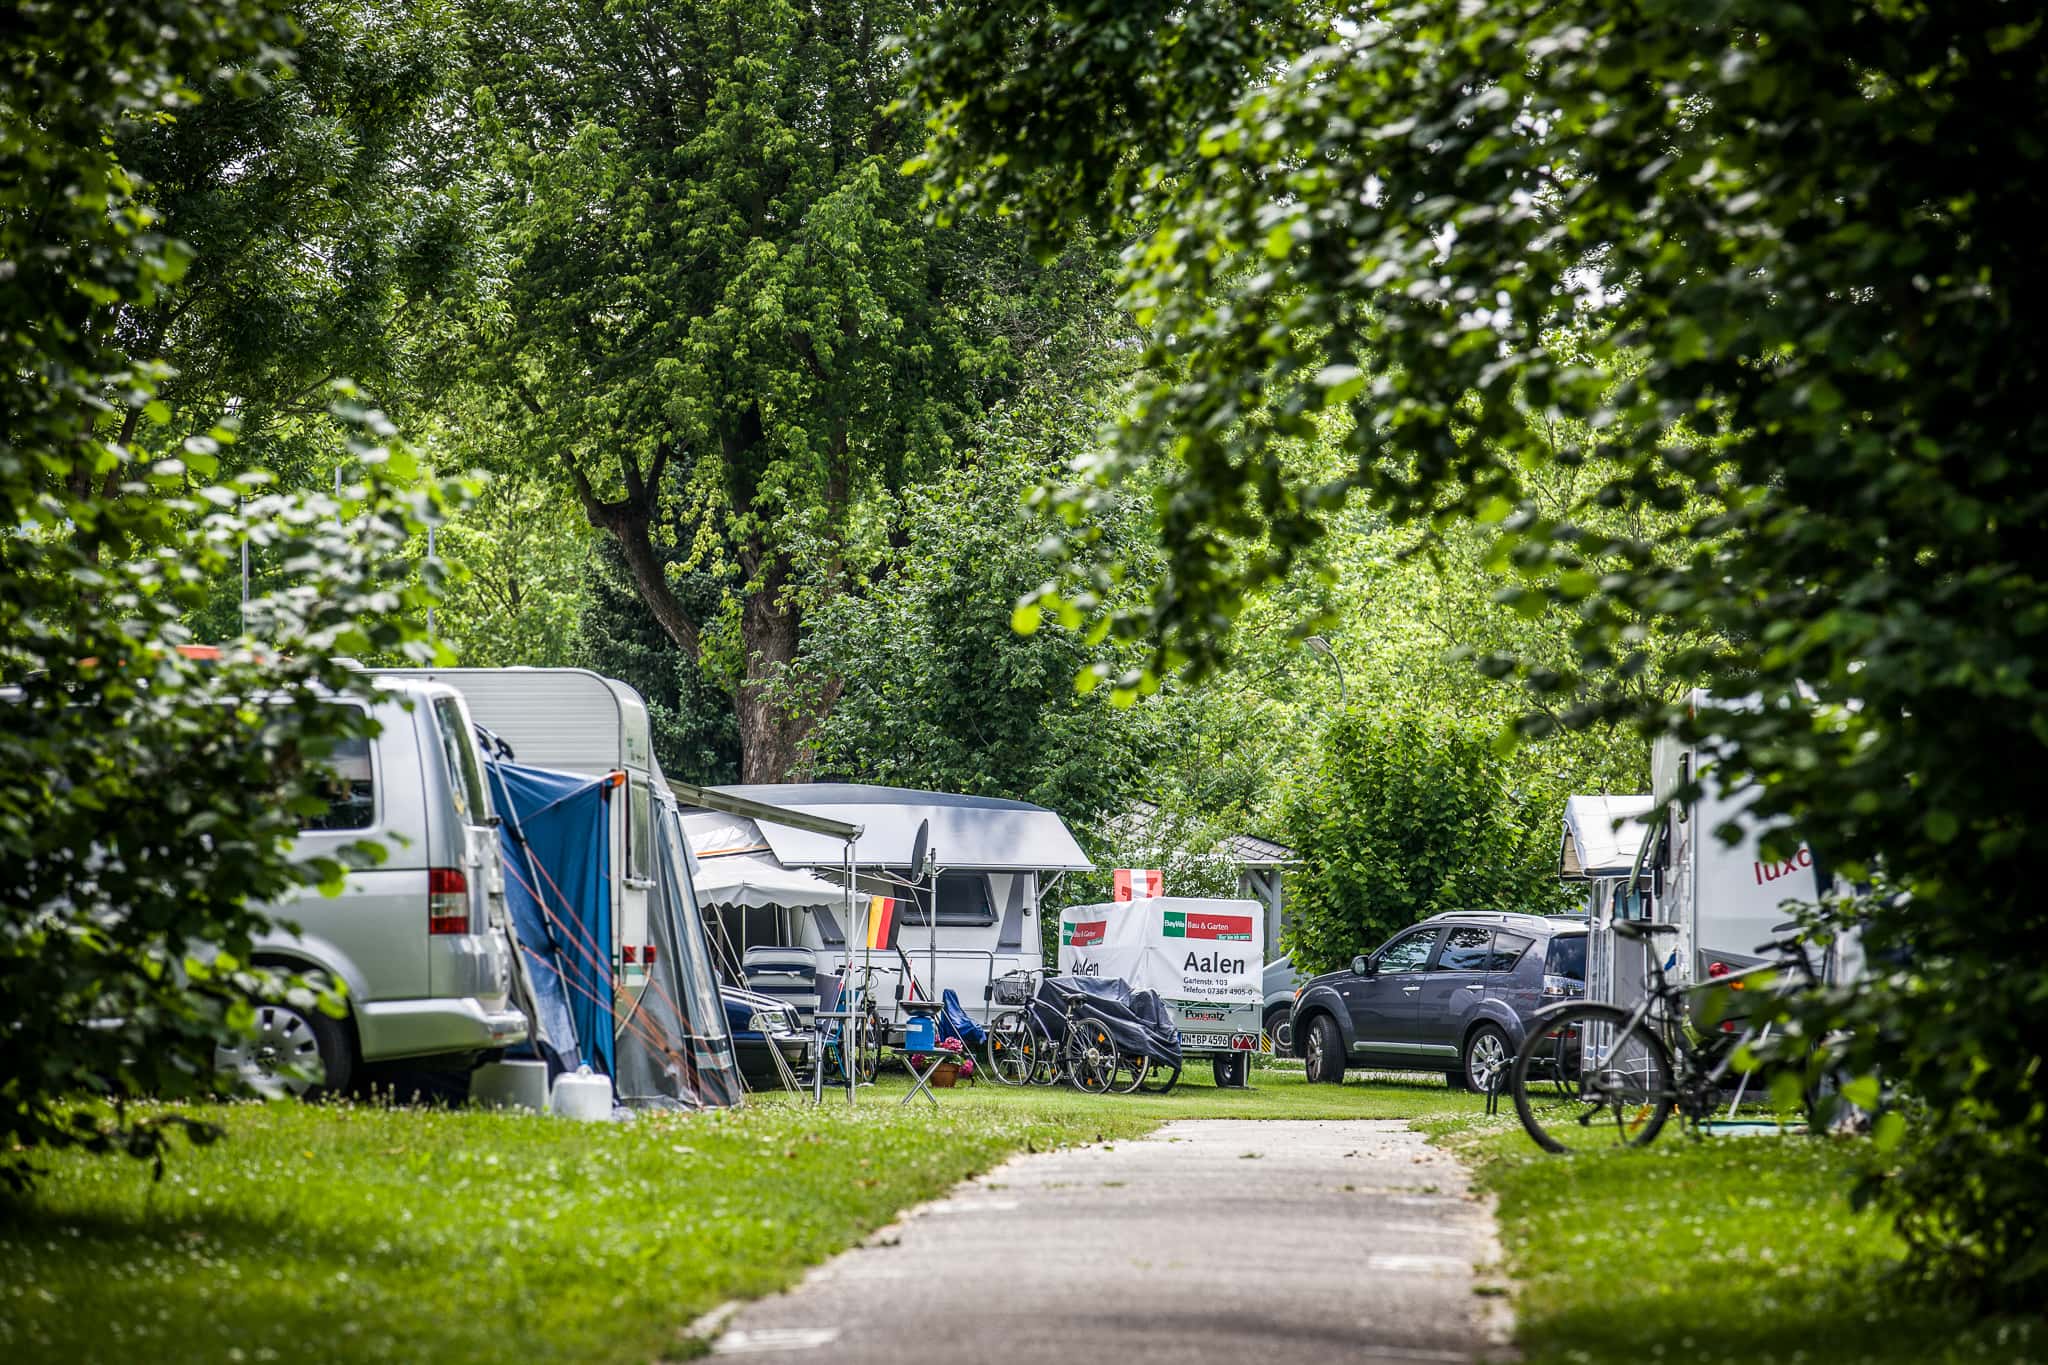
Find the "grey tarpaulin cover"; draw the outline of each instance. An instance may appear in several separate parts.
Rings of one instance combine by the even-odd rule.
[[[686,1107],[729,1106],[738,1103],[743,1092],[720,994],[711,972],[711,953],[690,878],[691,863],[673,801],[657,799],[657,883],[650,891],[648,934],[657,954],[648,985],[635,1003],[623,990],[618,994],[621,1013],[614,1084],[619,1102],[636,1107]]]

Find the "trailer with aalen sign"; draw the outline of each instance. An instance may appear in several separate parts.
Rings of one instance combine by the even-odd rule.
[[[1186,1054],[1209,1054],[1218,1085],[1243,1086],[1249,1078],[1249,1058],[1258,1048],[1262,1026],[1260,1015],[1264,906],[1260,901],[1185,897],[1156,897],[1071,907],[1062,911],[1058,966],[1062,974],[1126,980],[1135,990],[1154,990],[1167,1004]]]

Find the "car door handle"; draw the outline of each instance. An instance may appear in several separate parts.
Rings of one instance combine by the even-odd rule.
[[[1409,985],[1402,988],[1405,993],[1415,993],[1420,991],[1421,987],[1418,985]]]
[[[1465,989],[1473,991],[1483,991],[1485,987],[1483,983],[1474,983],[1464,986]]]

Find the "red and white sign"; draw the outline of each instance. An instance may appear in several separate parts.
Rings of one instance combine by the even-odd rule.
[[[1163,896],[1163,875],[1160,869],[1114,869],[1112,902],[1121,902],[1159,898]]]

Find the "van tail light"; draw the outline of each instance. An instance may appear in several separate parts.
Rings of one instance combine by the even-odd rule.
[[[428,930],[430,935],[467,934],[470,929],[470,904],[466,875],[459,869],[438,867],[429,869]]]

